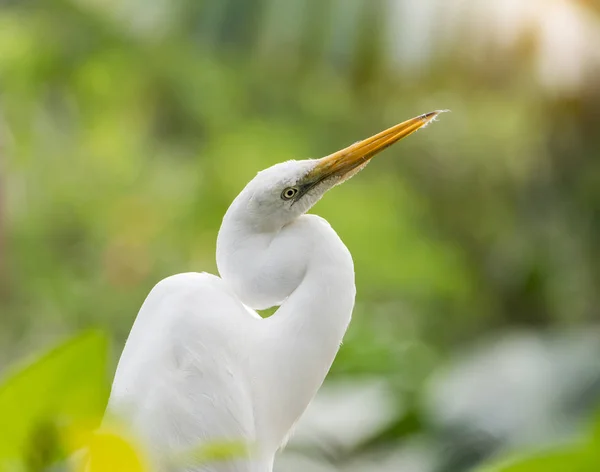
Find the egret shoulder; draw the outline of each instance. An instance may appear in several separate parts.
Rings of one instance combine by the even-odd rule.
[[[122,354],[112,388],[109,411],[126,420],[143,435],[142,439],[154,452],[171,451],[214,439],[232,437],[253,442],[255,435],[255,427],[251,393],[243,354],[246,350],[246,334],[257,321],[229,290],[221,278],[205,273],[183,273],[163,279],[149,293],[136,319]]]

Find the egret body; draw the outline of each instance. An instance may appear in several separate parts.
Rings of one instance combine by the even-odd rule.
[[[144,445],[157,470],[267,472],[272,470],[275,455],[321,385],[334,359],[351,318],[355,296],[354,270],[351,255],[336,233],[324,219],[306,213],[330,188],[346,180],[364,167],[375,154],[432,121],[440,112],[433,112],[412,119],[321,159],[284,162],[260,172],[235,199],[224,217],[217,239],[217,263],[221,278],[205,273],[184,273],[164,279],[151,290],[135,321],[118,364],[108,407],[109,414],[121,417]],[[250,448],[248,457],[207,464],[183,464],[181,455],[202,443],[242,440]],[[252,310],[280,306],[271,317],[263,319]]]

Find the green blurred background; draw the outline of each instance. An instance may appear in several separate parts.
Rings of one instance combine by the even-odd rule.
[[[284,0],[6,0],[0,2],[0,370],[92,326],[109,334],[113,349],[110,376],[137,311],[152,286],[167,275],[189,271],[216,272],[215,243],[220,221],[230,202],[257,171],[283,160],[320,157],[417,114],[445,107],[452,110],[432,126],[387,151],[356,178],[327,195],[312,211],[328,219],[354,255],[358,293],[354,319],[326,384],[278,464],[279,470],[462,472],[498,455],[549,445],[584,434],[600,402],[600,3],[589,0]]]

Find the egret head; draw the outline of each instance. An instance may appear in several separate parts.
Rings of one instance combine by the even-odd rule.
[[[354,275],[350,254],[333,230],[325,228],[321,219],[313,218],[298,218],[305,213],[331,188],[347,180],[365,167],[374,156],[384,149],[430,123],[441,111],[435,111],[416,117],[320,159],[283,162],[260,172],[243,190],[234,201],[226,213],[217,240],[217,264],[220,273],[243,303],[255,309],[262,309],[278,305],[296,289],[304,278],[312,259],[309,255],[319,248],[319,254],[325,258],[331,271],[336,267],[349,277],[336,279],[339,283],[351,285]],[[345,301],[353,304],[353,295]]]
[[[435,111],[411,119],[323,158],[298,161],[289,161],[278,164],[260,172],[245,188],[232,206],[243,205],[242,212],[245,221],[255,227],[266,230],[275,230],[284,226],[306,212],[331,188],[347,180],[364,168],[375,155],[396,142],[425,126],[437,117],[442,111]]]

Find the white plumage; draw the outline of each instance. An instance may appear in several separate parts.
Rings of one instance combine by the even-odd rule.
[[[354,271],[351,255],[330,225],[318,216],[305,214],[327,190],[359,171],[376,153],[431,121],[439,112],[433,112],[410,120],[322,159],[284,162],[259,173],[237,197],[225,215],[217,240],[217,264],[222,278],[204,273],[189,273],[172,276],[158,283],[149,294],[138,315],[122,353],[113,384],[108,411],[124,420],[145,446],[150,459],[157,470],[268,472],[272,470],[275,455],[321,385],[333,361],[350,320],[355,298]],[[182,464],[182,454],[200,445],[216,441],[242,441],[249,446],[249,456],[207,464]],[[273,316],[263,320],[253,310],[281,305]]]

